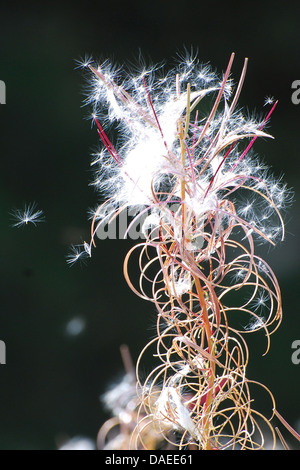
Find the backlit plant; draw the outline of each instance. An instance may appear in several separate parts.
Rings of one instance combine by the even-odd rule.
[[[141,238],[125,257],[124,274],[131,289],[139,296],[155,305],[157,312],[156,335],[143,350],[136,365],[136,374],[132,367],[118,387],[106,394],[106,402],[114,415],[99,431],[99,448],[128,449],[184,448],[195,449],[260,449],[266,446],[266,435],[276,446],[276,432],[271,422],[275,414],[286,425],[276,410],[275,400],[270,390],[247,377],[248,352],[247,336],[254,331],[263,330],[266,337],[266,354],[270,344],[270,335],[279,327],[282,317],[281,291],[272,269],[255,251],[256,242],[263,242],[273,245],[284,237],[284,224],[280,213],[291,196],[285,185],[273,177],[253,152],[253,144],[258,137],[271,138],[265,130],[277,102],[268,98],[265,115],[260,121],[244,115],[237,107],[247,67],[246,59],[239,80],[235,86],[230,76],[234,55],[232,53],[225,74],[220,78],[207,66],[201,66],[194,56],[181,60],[175,69],[165,74],[162,67],[144,68],[134,75],[124,73],[106,62],[97,67],[89,59],[84,65],[90,72],[90,88],[85,102],[93,107],[92,116],[103,146],[94,156],[95,184],[108,199],[92,213],[91,242],[73,250],[69,263],[90,255],[99,229],[130,208],[136,213],[126,229],[128,237],[133,224],[141,223]],[[252,389],[260,386],[270,399],[271,416],[267,417],[253,408]],[[142,379],[139,372],[146,354],[155,356],[155,364],[147,377]],[[111,123],[116,125],[119,134],[117,149],[103,130]],[[136,285],[129,275],[129,262],[135,259],[140,270],[139,280]]]

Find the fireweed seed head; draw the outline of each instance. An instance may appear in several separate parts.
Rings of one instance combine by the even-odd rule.
[[[146,67],[130,72],[113,66],[107,61],[98,66],[89,60],[85,68],[89,73],[89,94],[86,101],[92,108],[92,120],[102,144],[93,156],[92,167],[95,171],[93,186],[105,194],[106,201],[90,213],[92,220],[90,245],[74,251],[69,263],[87,256],[104,224],[112,222],[126,210],[133,216],[125,232],[130,235],[135,222],[139,221],[144,240],[130,249],[124,260],[124,276],[131,289],[143,299],[153,302],[157,310],[156,337],[150,340],[139,356],[136,369],[136,384],[140,400],[136,414],[131,414],[130,423],[136,424],[130,439],[138,448],[153,449],[158,442],[152,433],[179,449],[191,444],[199,449],[251,449],[264,447],[264,438],[259,422],[261,418],[275,436],[270,420],[252,407],[251,391],[253,382],[245,377],[249,356],[246,337],[258,330],[263,330],[269,351],[271,334],[278,328],[282,318],[282,305],[279,284],[270,266],[255,253],[256,239],[273,244],[284,238],[284,221],[280,213],[290,201],[290,193],[280,179],[276,178],[254,153],[253,147],[257,138],[273,138],[266,130],[277,102],[272,100],[265,103],[262,117],[257,119],[237,107],[246,72],[247,58],[236,85],[230,75],[234,56],[232,53],[224,74],[218,75],[191,55],[181,58],[174,68],[165,73],[163,67]],[[144,377],[143,362],[149,353],[159,361]],[[129,265],[138,253],[139,278],[131,279]],[[118,133],[114,144],[108,136],[109,125]],[[263,386],[269,397],[275,411],[275,402],[272,394]],[[151,441],[145,439],[145,429],[150,431]],[[128,421],[128,406],[124,402],[125,416]]]
[[[274,177],[253,152],[252,146],[257,138],[273,138],[264,130],[277,103],[270,99],[265,103],[270,109],[262,119],[256,119],[237,109],[237,103],[245,73],[244,69],[237,86],[227,72],[222,76],[217,75],[207,64],[201,65],[195,56],[187,55],[179,60],[174,69],[165,73],[163,65],[147,67],[143,63],[141,69],[131,73],[116,67],[108,61],[96,66],[88,56],[83,62],[84,67],[89,73],[86,104],[92,105],[92,119],[102,142],[102,148],[93,154],[92,165],[95,177],[91,184],[107,196],[115,207],[155,207],[160,211],[163,205],[167,206],[175,201],[182,203],[190,212],[190,217],[196,217],[201,227],[210,214],[218,215],[216,230],[225,229],[230,223],[241,224],[246,237],[254,235],[273,243],[284,237],[284,225],[279,211],[286,206],[290,199],[291,192]],[[113,124],[118,134],[116,147],[109,139],[105,130]],[[184,180],[184,192],[181,184]]]
[[[34,201],[33,203],[25,204],[24,209],[14,209],[11,214],[15,222],[12,226],[20,228],[21,227],[30,224],[37,225],[37,223],[44,222],[45,220],[44,214],[42,210],[37,210],[37,205]]]

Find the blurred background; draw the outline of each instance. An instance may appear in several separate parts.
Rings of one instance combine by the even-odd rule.
[[[92,259],[85,265],[67,266],[66,259],[70,246],[89,239],[88,208],[96,205],[100,199],[91,186],[90,155],[99,140],[87,117],[90,110],[82,107],[85,79],[74,61],[88,54],[103,61],[107,57],[120,64],[134,61],[141,51],[147,61],[172,63],[177,53],[193,46],[202,62],[210,62],[219,73],[225,70],[231,52],[237,53],[232,70],[237,81],[245,57],[249,58],[248,70],[240,102],[251,113],[262,115],[265,96],[271,96],[279,100],[269,131],[276,139],[255,142],[255,150],[295,192],[295,201],[285,216],[287,233],[285,241],[274,249],[265,249],[265,255],[277,275],[282,291],[284,317],[282,325],[273,336],[269,355],[262,357],[265,345],[264,338],[257,335],[251,340],[248,376],[263,383],[273,391],[280,413],[300,432],[299,380],[300,366],[292,363],[292,342],[300,339],[300,321],[297,297],[299,288],[299,211],[300,107],[292,103],[292,82],[300,79],[300,5],[287,6],[287,2],[261,1],[258,8],[239,2],[215,4],[200,1],[99,1],[95,3],[48,2],[1,2],[0,31],[0,79],[6,83],[6,104],[0,106],[0,204],[1,216],[0,339],[6,343],[7,365],[0,365],[0,449],[57,449],[66,439],[81,435],[95,441],[99,427],[108,416],[98,398],[124,372],[119,347],[127,343],[134,361],[154,332],[155,311],[152,305],[137,298],[123,280],[123,260],[132,242],[121,240],[99,241]],[[11,211],[33,201],[44,211],[47,223],[17,229],[12,227]],[[270,405],[257,397],[258,404],[269,410]]]

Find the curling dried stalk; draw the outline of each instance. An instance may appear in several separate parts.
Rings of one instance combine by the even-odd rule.
[[[265,447],[265,428],[276,446],[276,435],[271,422],[273,416],[265,417],[252,407],[252,388],[260,386],[268,396],[275,411],[275,399],[267,388],[249,379],[246,374],[249,357],[246,338],[252,331],[263,330],[266,336],[266,354],[270,344],[270,335],[279,327],[282,317],[280,288],[271,267],[255,253],[255,244],[260,241],[273,245],[284,236],[284,225],[280,212],[290,196],[284,184],[274,178],[253,153],[253,144],[258,137],[271,138],[264,130],[277,103],[272,103],[261,122],[244,116],[237,106],[247,67],[247,59],[236,87],[230,77],[234,55],[232,53],[225,74],[220,79],[206,66],[200,66],[195,58],[190,57],[178,64],[177,69],[159,77],[161,70],[150,69],[120,81],[120,73],[107,62],[97,67],[87,64],[94,76],[87,102],[93,104],[93,116],[103,147],[92,162],[97,171],[94,185],[106,194],[108,201],[93,213],[90,252],[98,229],[127,209],[134,207],[136,216],[127,229],[128,236],[133,225],[140,221],[142,238],[127,254],[124,265],[124,275],[130,287],[137,295],[155,304],[157,311],[157,335],[142,351],[137,364],[137,393],[130,417],[125,418],[130,425],[121,448],[153,449],[165,443],[167,448],[218,449],[260,449]],[[117,123],[122,142],[117,151],[104,132],[103,121]],[[158,361],[145,380],[140,380],[139,371],[144,356],[149,351]],[[129,275],[129,262],[137,252],[141,278],[135,286]],[[104,443],[109,427],[106,423],[100,432]],[[117,420],[121,437],[125,425]]]

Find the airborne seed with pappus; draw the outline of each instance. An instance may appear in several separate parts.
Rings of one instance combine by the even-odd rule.
[[[37,205],[34,201],[34,203],[25,204],[24,209],[14,209],[11,214],[16,222],[11,226],[15,227],[19,227],[18,228],[28,224],[31,223],[36,226],[38,224],[36,223],[44,222],[45,220],[44,214],[42,210],[35,210],[37,209]]]

